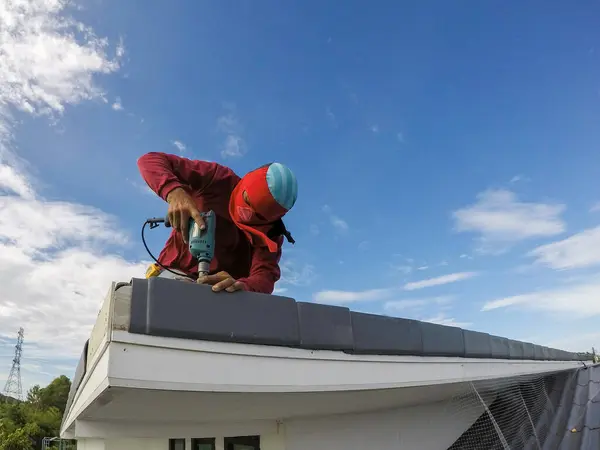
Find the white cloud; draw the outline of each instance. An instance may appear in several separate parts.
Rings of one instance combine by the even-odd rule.
[[[591,206],[589,211],[592,212],[596,212],[600,211],[600,202],[598,202]]]
[[[415,282],[409,282],[404,285],[404,290],[416,290],[434,286],[442,285],[464,280],[471,278],[479,274],[476,272],[460,272],[423,280]]]
[[[123,109],[122,103],[120,97],[117,97],[112,105],[112,109],[116,111],[124,110]]]
[[[67,104],[75,104],[83,100],[104,98],[104,93],[94,83],[94,74],[108,74],[119,69],[119,59],[109,59],[106,53],[108,40],[96,37],[92,29],[63,15],[67,2],[54,0],[22,0],[0,2],[0,106],[4,116],[8,115],[6,104],[25,113],[40,114],[61,114]],[[75,37],[75,33],[84,36],[79,41]]]
[[[540,246],[529,252],[528,255],[536,258],[535,262],[559,270],[583,268],[600,264],[600,225],[599,227],[588,229],[573,235],[563,240]]]
[[[59,248],[69,244],[82,245],[89,243],[112,243],[121,245],[126,243],[126,237],[117,230],[116,220],[91,207],[64,202],[53,202],[36,199],[26,199],[15,195],[0,197],[0,233],[1,239],[18,246],[22,250],[33,255],[40,251]]]
[[[311,224],[310,227],[310,233],[315,236],[318,235],[319,235],[320,231],[319,226],[315,224]]]
[[[231,105],[228,105],[227,110],[229,112],[217,118],[217,129],[222,132],[227,133],[232,132],[230,131],[239,129],[239,123],[235,115],[235,106]]]
[[[285,294],[288,290],[288,288],[280,287],[276,287],[273,292],[274,295],[280,295]]]
[[[333,215],[330,218],[332,224],[338,231],[343,232],[347,232],[349,228],[349,227],[346,221],[337,216]]]
[[[412,298],[393,301],[389,301],[384,304],[384,311],[388,314],[395,315],[400,315],[403,317],[438,324],[464,328],[473,324],[469,322],[461,322],[451,317],[448,317],[445,311],[452,309],[452,303],[455,298],[455,296],[445,295],[441,296],[420,298]],[[435,315],[431,315],[431,309],[439,311]]]
[[[563,232],[566,227],[564,222],[560,217],[565,209],[564,205],[558,204],[521,202],[513,192],[508,190],[500,189],[496,190],[489,190],[478,194],[476,203],[453,212],[456,230],[460,232],[473,232],[479,234],[480,251],[484,252],[504,250],[511,243],[536,237],[545,237],[554,236]]]
[[[397,139],[399,143],[404,143],[405,141],[405,140],[404,136],[402,132],[398,132],[396,136]]]
[[[422,271],[424,270],[426,270],[430,267],[428,265],[424,265],[419,267],[416,269]]]
[[[511,184],[515,183],[521,180],[521,176],[519,175],[515,175],[517,176],[513,176],[509,182]]]
[[[392,270],[397,271],[405,275],[406,275],[412,272],[412,267],[408,265],[400,265],[392,264],[391,266]]]
[[[313,299],[316,303],[337,304],[346,304],[360,302],[369,302],[382,300],[388,298],[393,293],[393,289],[371,289],[373,290],[357,291],[351,291],[331,290],[321,291],[314,294]]]
[[[244,140],[238,135],[228,135],[225,139],[221,153],[222,157],[241,157],[246,153],[246,149]]]
[[[128,281],[132,276],[143,276],[146,263],[128,261],[117,255],[108,253],[104,249],[107,245],[119,248],[128,244],[128,237],[121,232],[115,219],[99,210],[87,206],[64,202],[47,201],[38,196],[29,199],[16,195],[5,195],[0,198],[0,283],[3,293],[0,299],[0,335],[11,337],[19,325],[25,328],[28,340],[56,357],[76,357],[89,334],[98,310],[112,280]],[[64,311],[70,311],[66,320]]]
[[[365,240],[366,241],[361,241],[358,246],[358,250],[362,251],[366,251],[370,249],[371,245],[370,242]]]
[[[147,195],[152,196],[162,201],[157,195],[147,184],[147,183],[127,178],[126,181],[134,187],[139,192]]]
[[[379,133],[379,126],[376,124],[372,125],[369,128],[371,132],[375,134]]]
[[[235,105],[227,105],[227,113],[221,116],[217,120],[217,130],[225,135],[225,138],[221,152],[221,156],[225,158],[234,157],[241,157],[246,153],[247,149],[245,141],[242,136],[243,129],[236,115],[235,109],[236,111]]]
[[[509,182],[509,184],[514,184],[520,182],[527,182],[531,180],[527,177],[523,175],[520,174],[518,175],[513,176]]]
[[[118,42],[115,51],[116,57],[120,59],[124,57],[126,51],[122,37],[121,37]]]
[[[328,215],[331,224],[337,231],[341,233],[345,233],[349,231],[349,226],[347,222],[338,216],[333,213],[331,209],[327,204],[322,207],[323,212]]]
[[[429,303],[428,299],[404,299],[406,300],[389,301],[384,304],[384,310],[387,312],[396,312],[403,311],[409,309],[421,307],[425,306]]]
[[[7,165],[0,165],[0,192],[7,192],[19,195],[21,198],[28,199],[32,199],[34,195],[31,187],[26,179],[14,168]]]
[[[291,258],[283,258],[280,263],[281,277],[277,284],[278,287],[289,285],[298,287],[310,285],[316,279],[315,267],[309,263],[302,264]]]
[[[592,276],[585,282],[563,286],[553,289],[542,290],[493,300],[484,304],[482,311],[489,311],[504,308],[511,308],[532,310],[558,314],[567,318],[582,318],[600,315],[600,277],[598,276]]]
[[[186,145],[182,142],[178,140],[173,140],[172,143],[177,149],[180,153],[184,153],[186,149]]]
[[[143,276],[147,263],[127,260],[109,252],[107,248],[121,249],[129,243],[129,237],[120,230],[116,219],[95,208],[70,202],[48,201],[40,195],[26,169],[27,165],[14,151],[14,122],[10,115],[16,110],[26,114],[54,116],[62,114],[67,106],[97,99],[107,103],[104,93],[93,81],[97,74],[107,74],[119,70],[119,62],[106,56],[108,41],[95,36],[92,29],[63,15],[67,2],[54,0],[0,1],[0,139],[0,284],[2,291],[0,298],[0,336],[13,337],[19,325],[25,328],[27,348],[23,355],[25,367],[31,368],[33,358],[51,355],[52,360],[75,361],[88,337],[102,301],[112,280],[127,280],[133,276]],[[46,371],[64,371],[64,366],[45,364]],[[116,49],[117,58],[125,53],[121,42]],[[9,357],[5,357],[3,363],[9,364]]]
[[[393,301],[389,301],[384,304],[384,310],[388,312],[397,312],[406,310],[411,309],[420,308],[429,305],[442,305],[450,303],[454,298],[453,296],[439,296],[435,297],[413,298]]]
[[[441,325],[451,326],[455,327],[464,328],[471,326],[473,324],[470,322],[460,322],[453,318],[447,317],[445,314],[441,313],[431,317],[422,320],[423,321]]]

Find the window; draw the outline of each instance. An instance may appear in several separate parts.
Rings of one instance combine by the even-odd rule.
[[[215,450],[215,438],[192,438],[191,440],[191,444],[192,450]]]
[[[178,439],[169,439],[169,450],[185,450],[185,439],[180,438]]]
[[[260,450],[260,436],[241,436],[239,437],[226,437],[224,440],[224,446],[225,450]]]

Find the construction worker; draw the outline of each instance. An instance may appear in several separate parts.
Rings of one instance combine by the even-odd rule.
[[[216,216],[215,254],[210,266],[209,275],[199,278],[197,283],[213,285],[212,290],[231,292],[242,290],[271,294],[281,274],[279,264],[284,236],[291,243],[295,243],[281,219],[294,206],[297,196],[297,180],[290,169],[279,163],[268,164],[249,172],[242,179],[229,168],[213,162],[193,160],[166,153],[149,152],[138,159],[139,171],[149,187],[168,204],[168,216],[173,229],[157,260],[165,267],[192,278],[197,275],[197,262],[188,251],[187,242],[189,217],[193,218],[200,228],[205,227],[200,213],[213,210]],[[160,275],[163,270],[157,264],[151,264],[146,274],[147,278]]]

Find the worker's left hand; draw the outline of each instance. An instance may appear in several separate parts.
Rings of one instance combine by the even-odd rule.
[[[197,283],[201,284],[205,284],[212,285],[212,292],[219,292],[223,290],[227,292],[233,292],[241,290],[245,290],[245,284],[236,280],[228,272],[222,271],[216,274],[203,276],[198,278]]]

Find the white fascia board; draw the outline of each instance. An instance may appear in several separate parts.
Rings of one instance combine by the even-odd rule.
[[[313,392],[395,388],[472,381],[548,373],[580,367],[582,363],[574,361],[543,361],[404,356],[353,355],[334,351],[318,351],[269,346],[223,343],[137,335],[124,332],[114,332],[110,350],[109,380],[111,386],[169,390],[228,392]]]
[[[70,407],[69,411],[66,412],[67,416],[62,425],[60,432],[61,436],[67,436],[72,433],[72,427],[75,421],[79,416],[103,391],[109,387],[109,352],[107,351],[109,347],[109,342],[105,341],[101,348],[99,353],[95,356],[94,361],[86,373],[78,388]]]

